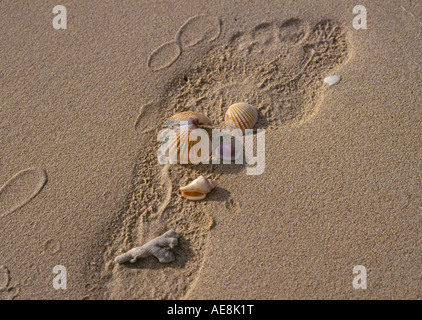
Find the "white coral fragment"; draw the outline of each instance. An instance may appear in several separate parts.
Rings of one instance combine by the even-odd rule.
[[[162,235],[148,242],[140,247],[136,247],[123,254],[116,257],[114,261],[121,264],[129,261],[133,264],[139,258],[144,258],[152,255],[159,259],[159,263],[168,263],[174,261],[175,259],[174,253],[165,248],[173,249],[178,243],[179,234],[175,230],[170,230]]]

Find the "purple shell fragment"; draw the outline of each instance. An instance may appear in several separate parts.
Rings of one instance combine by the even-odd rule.
[[[237,151],[234,145],[230,144],[221,144],[220,146],[216,148],[215,153],[217,156],[225,160],[235,160],[239,158],[241,154],[240,151]]]

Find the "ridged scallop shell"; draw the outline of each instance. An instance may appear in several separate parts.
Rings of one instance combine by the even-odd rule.
[[[211,120],[206,116],[200,113],[191,111],[188,111],[184,112],[178,113],[174,115],[165,122],[164,126],[170,126],[183,124],[185,121],[190,126],[196,126],[194,127],[203,126],[211,126],[212,124]]]
[[[237,103],[230,106],[225,115],[225,119],[226,127],[231,130],[236,129],[241,129],[242,131],[246,129],[252,129],[256,123],[258,118],[258,114],[257,109],[253,106],[249,104],[241,102],[242,103]]]
[[[182,127],[171,131],[164,142],[168,148],[169,152],[169,159],[173,162],[184,164],[192,163],[196,164],[208,160],[210,156],[210,143],[208,134],[206,130],[200,128]],[[191,150],[197,143],[201,143],[202,135],[206,136],[208,140],[208,150],[204,150],[203,155],[202,153],[203,149],[201,149],[201,154],[197,154],[191,155]],[[196,140],[194,139],[197,137],[192,134],[195,130],[197,134],[201,134],[201,137]]]
[[[200,176],[185,187],[180,187],[181,196],[186,198],[190,200],[201,200],[205,198],[207,193],[208,193],[214,189],[217,185],[217,184],[214,180],[205,178],[204,176]]]

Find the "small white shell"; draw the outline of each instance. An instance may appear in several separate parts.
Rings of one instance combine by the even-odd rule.
[[[258,118],[258,114],[257,109],[253,106],[247,103],[241,102],[242,103],[237,103],[230,106],[227,111],[225,115],[225,119],[226,127],[231,130],[236,129],[240,129],[243,131],[246,129],[252,129],[256,123]]]
[[[208,132],[206,130],[199,128],[186,127],[182,127],[170,131],[163,144],[165,144],[168,149],[169,153],[169,159],[174,163],[188,164],[189,163],[197,164],[201,162],[204,162],[209,159],[210,155],[210,144]],[[195,152],[191,152],[192,148],[198,144],[202,144],[204,147],[199,155]],[[202,141],[203,137],[207,137],[208,141]],[[200,138],[196,139],[199,134]]]
[[[333,76],[329,76],[324,79],[324,82],[330,85],[330,86],[333,85],[337,84],[340,80],[340,76],[335,75]]]
[[[201,200],[205,198],[207,193],[214,189],[217,185],[215,181],[210,179],[205,178],[204,176],[200,176],[185,187],[180,187],[181,196],[186,198],[190,200]]]

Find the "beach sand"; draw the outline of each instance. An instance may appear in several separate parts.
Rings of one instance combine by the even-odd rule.
[[[414,1],[361,1],[368,14],[367,30],[353,28],[353,5],[348,1],[91,1],[84,3],[68,0],[59,3],[67,8],[67,30],[56,30],[52,26],[54,2],[0,1],[0,266],[0,299],[422,299],[421,255],[422,207],[421,176],[422,160],[421,107],[422,101],[422,5]],[[230,105],[243,100],[258,108],[259,118],[255,128],[265,130],[265,171],[259,175],[247,175],[248,164],[163,165],[157,162],[158,134],[166,120],[175,113],[190,110],[205,113],[219,129],[224,126],[224,113]],[[172,228],[181,235],[174,263],[160,264],[154,256],[123,265],[114,263],[115,256],[146,242]],[[201,175],[217,180],[218,186],[201,201],[189,201],[179,196],[177,189]],[[55,290],[53,267],[60,265],[67,269],[67,290]],[[353,269],[359,264],[367,269],[367,289],[355,289]],[[322,81],[329,75],[339,75],[342,81],[330,87]]]

